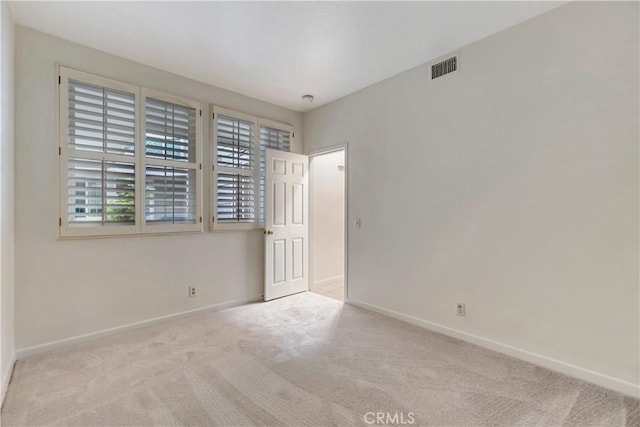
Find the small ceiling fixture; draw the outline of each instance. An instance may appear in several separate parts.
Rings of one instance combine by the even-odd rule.
[[[308,103],[312,103],[314,99],[314,96],[310,94],[307,94],[302,96],[302,99],[308,102]]]

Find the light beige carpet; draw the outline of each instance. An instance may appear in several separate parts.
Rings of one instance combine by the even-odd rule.
[[[405,422],[415,419],[415,425],[464,426],[558,426],[639,426],[639,401],[440,334],[433,333],[309,292],[278,300],[196,315],[100,339],[76,347],[59,350],[18,361],[2,412],[2,426],[69,425],[97,426],[130,425],[248,426],[253,425],[321,426],[338,425],[364,425],[367,412],[402,414]]]

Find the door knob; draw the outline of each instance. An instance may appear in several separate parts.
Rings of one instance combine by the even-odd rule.
[[[266,235],[273,235],[273,231],[271,230],[265,230],[264,233]]]

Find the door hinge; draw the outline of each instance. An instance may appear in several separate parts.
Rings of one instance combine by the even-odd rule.
[[[200,216],[199,221],[201,224],[203,220],[202,216]]]
[[[212,216],[212,222],[215,222],[215,216]]]
[[[202,116],[202,110],[200,110],[199,113],[200,116]]]
[[[292,133],[292,138],[295,138],[295,133]]]
[[[202,170],[202,163],[199,164],[199,169]]]
[[[61,155],[61,147],[59,147],[59,155]]]
[[[59,86],[61,83],[61,77],[59,74]]]
[[[215,165],[212,165],[212,171],[215,171]]]
[[[59,218],[59,226],[62,226],[62,220],[63,219]]]
[[[215,113],[212,113],[212,119],[215,119]]]

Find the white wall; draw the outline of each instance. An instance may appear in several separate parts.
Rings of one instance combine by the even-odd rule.
[[[111,238],[63,241],[56,240],[58,215],[57,204],[56,102],[57,80],[55,62],[131,83],[143,85],[203,101],[207,115],[209,102],[244,112],[291,124],[297,132],[292,150],[302,152],[302,114],[110,55],[22,27],[16,26],[16,248],[15,342],[18,350],[53,341],[205,306],[257,297],[263,292],[263,237],[261,232],[224,232],[156,237]],[[210,177],[209,146],[205,144],[205,180]],[[187,286],[198,286],[198,297],[187,298]],[[205,215],[209,215],[209,197],[205,190]],[[209,120],[204,120],[205,142],[209,134]]]
[[[6,2],[1,2],[1,31],[0,64],[1,86],[0,121],[0,229],[0,338],[0,354],[1,396],[3,397],[10,377],[14,354],[14,26],[9,8]]]
[[[313,283],[324,282],[341,279],[344,275],[344,181],[345,177],[344,164],[344,151],[336,151],[329,153],[312,157],[310,169],[311,170],[310,179],[311,236],[312,278]]]
[[[574,365],[564,367],[573,373],[594,370],[601,383],[610,382],[628,390],[639,383],[639,361],[638,194],[639,88],[638,3],[606,3],[574,2],[460,49],[460,72],[431,82],[428,63],[305,114],[305,148],[307,152],[349,141],[349,296],[352,300],[450,328]],[[467,317],[455,316],[455,302],[466,302]],[[362,229],[354,229],[355,218],[362,217]]]

